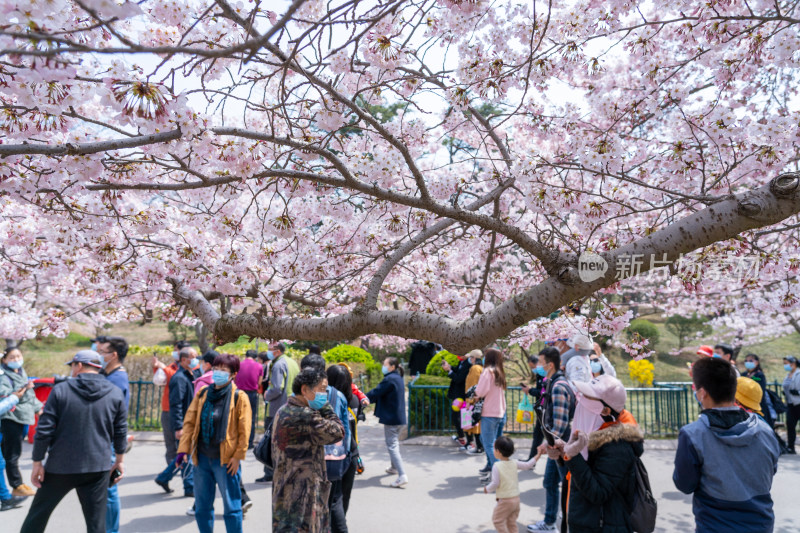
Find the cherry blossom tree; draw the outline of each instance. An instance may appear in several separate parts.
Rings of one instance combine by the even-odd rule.
[[[615,294],[642,289],[672,309],[694,309],[709,302],[752,302],[742,316],[783,316],[797,310],[796,281],[800,196],[797,77],[800,18],[797,1],[699,2],[572,1],[490,2],[483,0],[295,0],[291,2],[208,0],[0,0],[0,236],[0,261],[6,281],[0,300],[0,334],[22,338],[34,331],[63,332],[70,317],[87,312],[115,321],[156,310],[175,319],[189,309],[220,342],[244,335],[264,338],[341,339],[373,334],[430,339],[458,353],[510,335],[521,339],[556,334],[573,327],[611,335],[623,329],[633,315],[617,303]],[[686,257],[708,266],[712,258],[759,257],[759,274],[734,281],[678,268]],[[570,305],[584,307],[584,315],[549,315]]]

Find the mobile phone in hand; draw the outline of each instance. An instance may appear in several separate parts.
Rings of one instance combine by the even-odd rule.
[[[114,485],[118,478],[121,477],[122,473],[118,468],[113,469],[110,474],[109,485],[110,486]]]

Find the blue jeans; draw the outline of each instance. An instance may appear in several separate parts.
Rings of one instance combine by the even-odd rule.
[[[567,467],[558,465],[557,461],[548,458],[544,475],[543,483],[543,487],[546,491],[546,504],[544,521],[549,524],[555,523],[560,505],[559,494],[559,486],[565,479],[567,472]]]
[[[195,468],[196,481],[195,486],[195,516],[198,527],[200,533],[213,533],[214,513],[213,505],[217,486],[219,487],[224,509],[224,521],[227,533],[241,533],[243,529],[242,497],[240,488],[241,468],[233,477],[227,473],[226,466],[221,464],[218,459],[212,459],[198,452],[198,463]]]
[[[481,425],[481,432],[480,436],[482,441],[487,458],[487,465],[490,469],[497,460],[494,456],[494,443],[502,434],[506,419],[505,413],[502,417],[481,417],[480,423]]]
[[[5,480],[5,461],[2,454],[2,451],[0,451],[0,500],[7,500],[11,499],[12,495],[7,486]],[[2,433],[0,433],[0,442],[2,442]]]
[[[107,489],[107,506],[105,522],[106,528],[106,533],[119,533],[119,525],[121,505],[118,490],[118,485],[115,484]],[[111,459],[111,464],[115,464],[116,457],[115,453],[112,452]]]
[[[194,470],[190,456],[187,456],[184,461],[183,465],[179,468],[176,467],[176,463],[177,459],[173,459],[171,463],[155,478],[160,482],[165,483],[169,483],[179,470],[183,479],[184,493],[192,494],[194,492],[193,471]]]

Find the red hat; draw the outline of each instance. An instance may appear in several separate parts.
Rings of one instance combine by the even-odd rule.
[[[711,346],[707,345],[703,345],[698,348],[696,354],[699,355],[708,357],[712,357],[714,352],[714,348]]]

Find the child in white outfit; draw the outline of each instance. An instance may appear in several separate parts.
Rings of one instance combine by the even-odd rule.
[[[494,510],[492,520],[498,533],[518,533],[517,519],[520,511],[520,495],[518,477],[518,470],[531,470],[535,466],[538,456],[526,462],[520,461],[509,461],[514,452],[514,445],[510,438],[503,436],[494,441],[494,454],[498,461],[492,466],[491,481],[484,489],[485,493],[496,492],[496,498],[497,504]]]

